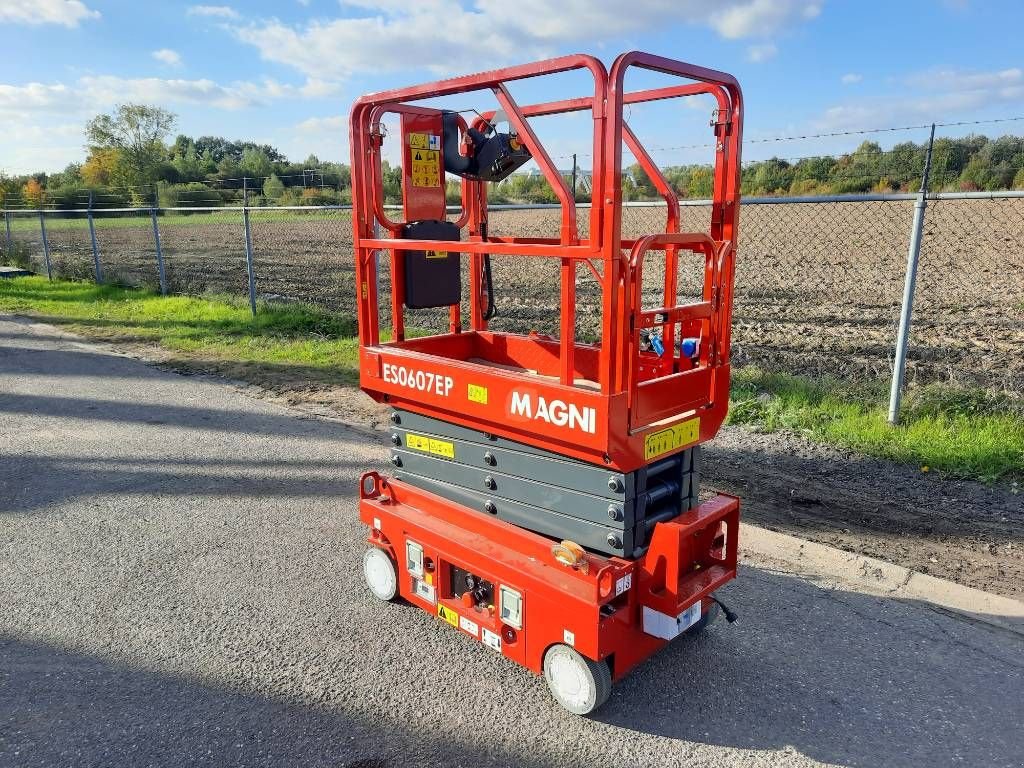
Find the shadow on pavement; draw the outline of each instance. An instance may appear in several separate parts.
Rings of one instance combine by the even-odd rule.
[[[719,622],[702,635],[674,642],[623,681],[598,719],[609,724],[664,737],[746,749],[791,749],[822,762],[855,766],[899,765],[924,767],[949,764],[1017,766],[1024,751],[1024,695],[1024,642],[1017,636],[944,615],[920,603],[823,588],[800,578],[746,566],[737,580],[720,594],[741,617],[735,625]]]
[[[0,638],[0,765],[27,768],[39,766],[207,766],[218,768],[236,766],[362,768],[403,768],[409,765],[434,765],[435,761],[416,759],[432,753],[446,756],[446,764],[474,766],[537,765],[528,758],[500,754],[498,750],[463,743],[457,734],[412,735],[382,718],[374,720],[326,707],[314,708],[249,693],[229,691],[179,676],[150,671],[11,637]]]
[[[251,412],[203,407],[199,405],[182,406],[157,403],[144,403],[59,396],[0,393],[0,412],[17,413],[38,417],[53,417],[158,426],[183,427],[188,429],[220,431],[281,437],[300,437],[316,433],[318,439],[350,440],[343,427],[334,425],[331,434],[320,425],[291,414],[270,415]]]
[[[0,514],[20,514],[46,510],[81,497],[86,498],[101,494],[180,496],[183,510],[188,508],[190,499],[203,496],[236,497],[258,499],[300,497],[348,498],[353,495],[359,474],[374,467],[365,459],[326,461],[283,460],[151,459],[137,457],[113,458],[83,458],[29,454],[0,454]]]

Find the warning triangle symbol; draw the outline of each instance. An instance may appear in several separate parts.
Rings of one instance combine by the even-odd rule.
[[[419,152],[417,152],[415,158],[417,160],[421,160],[422,158],[421,153]]]

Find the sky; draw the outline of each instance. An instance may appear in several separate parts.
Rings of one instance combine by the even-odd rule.
[[[313,154],[324,160],[348,162],[347,117],[351,101],[361,94],[575,52],[591,53],[609,65],[620,52],[638,49],[726,71],[740,79],[746,101],[745,160],[849,151],[866,138],[858,134],[779,142],[763,139],[946,122],[1024,117],[1024,2],[989,0],[635,0],[612,2],[605,0],[250,0],[219,4],[125,0],[0,0],[0,173],[55,171],[85,158],[83,127],[88,118],[126,102],[157,104],[178,114],[177,131],[191,136],[216,135],[272,144],[297,162]],[[630,110],[629,122],[662,165],[708,160],[710,104],[693,99]],[[573,152],[585,166],[591,136],[585,115],[537,120],[536,131],[561,168]],[[586,76],[568,75],[511,89],[519,102],[543,101],[587,94]],[[1024,121],[940,128],[940,135],[1024,133]],[[447,107],[484,110],[495,105],[489,93],[444,102]],[[868,135],[885,146],[907,139],[923,140],[926,129]],[[649,87],[663,81],[638,75],[626,81],[629,87]]]

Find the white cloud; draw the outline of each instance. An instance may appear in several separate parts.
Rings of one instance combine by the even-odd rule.
[[[901,89],[899,94],[859,100],[833,106],[826,110],[814,125],[818,130],[858,130],[904,124],[908,121],[930,122],[973,117],[984,108],[999,108],[1013,105],[1016,110],[1024,106],[1024,70],[1017,68],[983,72],[967,72],[956,70],[933,70],[907,75],[897,81]]]
[[[338,83],[325,81],[315,78],[309,78],[306,82],[300,89],[301,94],[307,98],[323,98],[335,95],[342,89]]]
[[[620,0],[518,0],[513,11],[505,0],[476,0],[469,8],[439,0],[348,0],[344,5],[362,10],[362,16],[312,21],[301,26],[273,20],[250,24],[235,31],[239,38],[257,48],[263,59],[292,66],[312,77],[346,78],[357,72],[393,71],[426,68],[440,74],[467,68],[482,69],[492,65],[550,55],[562,45],[593,40],[617,34],[664,28],[668,24],[693,23],[709,27],[725,38],[764,37],[819,14],[823,0],[725,0],[711,5],[704,0],[634,0],[625,14]]]
[[[749,2],[733,3],[731,7],[722,7],[724,3],[713,4],[705,11],[709,17],[709,24],[724,37],[733,39],[759,35],[769,35],[777,31],[794,19],[811,20],[820,14],[823,0],[753,0]]]
[[[190,16],[196,16],[220,18],[231,19],[236,19],[240,17],[237,11],[233,8],[229,6],[198,5],[188,7],[186,14]]]
[[[152,57],[156,60],[173,67],[181,66],[182,60],[180,54],[173,50],[164,48],[152,52]]]
[[[307,119],[299,123],[296,127],[299,131],[306,133],[321,133],[347,130],[348,124],[348,117],[343,115],[338,116],[322,117],[316,117]]]
[[[73,85],[34,83],[19,85],[0,84],[0,117],[23,119],[32,114],[45,113],[64,115],[90,114],[113,105],[130,102],[155,103],[163,105],[200,105],[227,110],[235,110],[268,104],[278,100],[319,97],[331,85],[320,81],[311,80],[300,86],[285,84],[269,79],[221,84],[208,79],[125,78],[110,75],[80,77]]]
[[[776,45],[769,43],[764,43],[750,46],[747,51],[748,60],[757,63],[763,62],[774,57],[778,51]]]
[[[848,73],[843,75],[840,79],[842,84],[855,84],[861,82],[863,78],[861,74],[855,73]]]
[[[87,7],[81,0],[3,0],[0,4],[0,21],[5,21],[35,25],[48,24],[56,24],[71,28],[76,27],[83,20],[100,18],[100,13]]]

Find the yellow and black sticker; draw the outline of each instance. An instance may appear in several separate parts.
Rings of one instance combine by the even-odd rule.
[[[699,439],[700,427],[700,419],[697,417],[665,429],[650,434],[645,437],[644,446],[645,459],[649,460],[684,446],[694,443]]]
[[[468,397],[469,401],[486,405],[488,402],[488,390],[486,387],[474,384],[468,384]]]
[[[414,149],[426,149],[429,145],[429,135],[426,133],[409,133],[408,138],[409,146]]]
[[[411,152],[411,173],[413,185],[426,187],[437,186],[441,185],[440,162],[440,152],[436,150],[413,148]]]
[[[425,258],[430,259],[446,259],[448,255],[448,251],[433,250],[425,251]]]
[[[455,458],[454,444],[451,442],[428,437],[411,433],[408,433],[406,437],[406,444],[411,449],[441,457],[451,459]]]
[[[442,604],[438,603],[438,611],[437,609],[438,616],[451,625],[457,628],[459,625],[459,615],[454,611]]]

